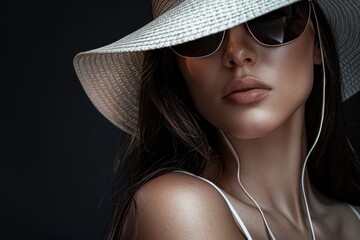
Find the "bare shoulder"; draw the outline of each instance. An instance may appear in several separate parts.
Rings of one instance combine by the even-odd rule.
[[[325,210],[325,214],[321,218],[324,223],[325,223],[327,227],[326,232],[331,232],[336,239],[354,239],[358,239],[358,236],[360,236],[360,222],[354,210],[357,210],[359,213],[359,206],[350,205],[344,202],[339,201],[331,199],[326,206]]]
[[[343,236],[342,234],[342,239],[359,239],[360,233],[360,223],[358,215],[360,212],[360,207],[358,206],[351,205],[345,204],[346,210],[348,211],[343,211],[343,216],[342,220],[343,220],[342,228]]]
[[[210,185],[202,180],[186,174],[177,172],[173,172],[158,177],[150,181],[140,188],[135,196],[136,206],[137,239],[190,239],[244,239],[236,224],[226,203],[218,191]]]

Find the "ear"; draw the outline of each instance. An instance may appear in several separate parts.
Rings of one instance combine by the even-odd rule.
[[[319,65],[322,64],[321,51],[320,45],[318,41],[317,41],[314,47],[314,52],[313,61],[315,65]]]

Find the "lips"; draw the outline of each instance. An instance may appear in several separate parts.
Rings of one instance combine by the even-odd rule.
[[[247,104],[252,103],[259,100],[268,95],[271,89],[272,88],[259,80],[253,77],[245,76],[247,77],[235,78],[225,87],[225,90],[223,96],[223,100],[230,103],[235,104]]]

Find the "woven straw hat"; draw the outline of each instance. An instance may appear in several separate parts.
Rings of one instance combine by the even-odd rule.
[[[77,54],[74,59],[74,67],[84,89],[95,106],[104,116],[121,129],[129,133],[133,133],[137,123],[139,96],[139,82],[144,51],[172,46],[225,30],[281,7],[291,4],[300,0],[152,0],[153,14],[155,19],[140,29],[109,45]],[[357,92],[360,88],[360,0],[318,0],[317,2],[323,11],[330,25],[334,35],[340,58],[341,76],[344,83],[343,101]]]

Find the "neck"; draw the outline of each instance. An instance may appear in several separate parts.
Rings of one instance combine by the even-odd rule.
[[[240,178],[243,185],[250,194],[264,210],[275,211],[280,212],[294,221],[300,222],[304,215],[304,206],[301,188],[301,173],[307,151],[305,128],[303,117],[303,109],[297,113],[288,121],[280,127],[264,137],[251,139],[237,139],[227,136],[231,144],[235,151],[240,163]],[[223,188],[231,194],[250,204],[253,204],[240,188],[236,176],[238,167],[236,159],[223,141],[222,149],[225,149],[223,161],[223,169],[222,176],[219,183]],[[305,184],[307,193],[312,195],[309,181],[307,175],[305,175]]]

